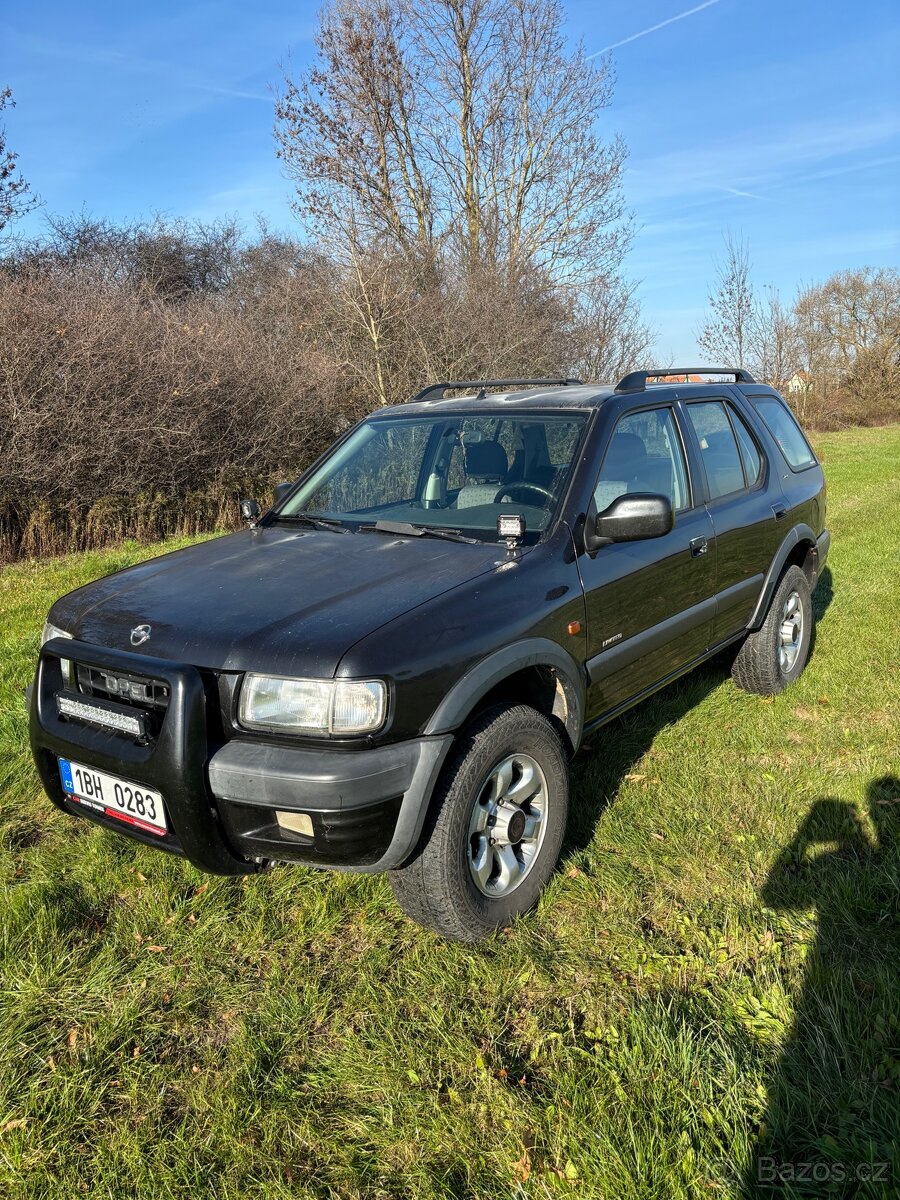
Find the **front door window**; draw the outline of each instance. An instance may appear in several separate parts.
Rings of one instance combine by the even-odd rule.
[[[667,496],[676,512],[690,506],[688,480],[684,457],[672,409],[664,407],[629,414],[621,418],[617,425],[605,456],[594,495],[597,511],[601,512],[621,494],[640,492]]]

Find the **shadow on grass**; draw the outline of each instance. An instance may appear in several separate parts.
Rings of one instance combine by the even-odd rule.
[[[597,823],[627,774],[649,749],[660,730],[678,721],[728,678],[738,647],[733,645],[690,673],[601,728],[591,737],[572,765],[572,802],[563,858],[585,848],[594,837]],[[821,573],[813,597],[813,608],[816,622],[822,618],[833,598],[833,576],[827,565]],[[816,631],[814,623],[810,648],[810,658],[814,652]]]
[[[834,597],[833,584],[833,576],[830,568],[826,566],[822,571],[812,596],[812,603],[814,619],[811,633],[809,655],[809,661],[813,658],[816,648],[817,632],[818,624],[822,619]]]
[[[760,895],[767,907],[785,912],[815,909],[819,931],[807,961],[806,975],[790,1037],[768,1082],[768,1108],[765,1124],[745,1170],[744,1195],[752,1197],[779,1195],[791,1197],[883,1197],[900,1195],[900,818],[900,778],[885,776],[869,784],[869,809],[876,836],[872,842],[852,806],[832,798],[817,799],[795,837],[776,862]]]
[[[572,794],[563,859],[586,848],[595,836],[597,825],[605,810],[614,798],[626,775],[646,753],[661,730],[677,722],[700,703],[716,688],[728,679],[732,658],[720,654],[596,731],[575,758],[571,767]]]
[[[833,577],[830,567],[825,566],[820,575],[812,597],[814,618],[816,622],[821,620],[831,603],[834,595],[833,586]]]

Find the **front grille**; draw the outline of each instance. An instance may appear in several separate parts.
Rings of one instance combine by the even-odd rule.
[[[77,690],[85,695],[130,706],[149,713],[165,714],[170,698],[170,689],[168,683],[145,676],[75,663]]]

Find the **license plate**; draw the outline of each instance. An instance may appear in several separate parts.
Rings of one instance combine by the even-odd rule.
[[[167,833],[167,823],[161,794],[144,786],[75,762],[59,758],[59,770],[63,788],[69,798],[94,811],[122,821],[142,830],[161,836]]]

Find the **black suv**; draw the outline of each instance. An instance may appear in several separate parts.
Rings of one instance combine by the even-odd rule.
[[[246,874],[279,860],[356,871],[386,871],[405,912],[448,937],[474,941],[531,907],[555,866],[563,839],[568,805],[568,761],[586,734],[723,648],[734,645],[733,680],[750,692],[778,693],[804,670],[812,631],[811,594],[828,553],[824,473],[782,397],[741,370],[672,369],[628,374],[616,387],[541,380],[438,384],[401,406],[379,410],[351,429],[295,483],[277,488],[275,506],[263,515],[254,500],[241,505],[251,528],[154,559],[85,586],[56,601],[49,616],[30,702],[30,739],[41,780],[55,805],[222,874]],[[444,399],[451,389],[478,394]]]

